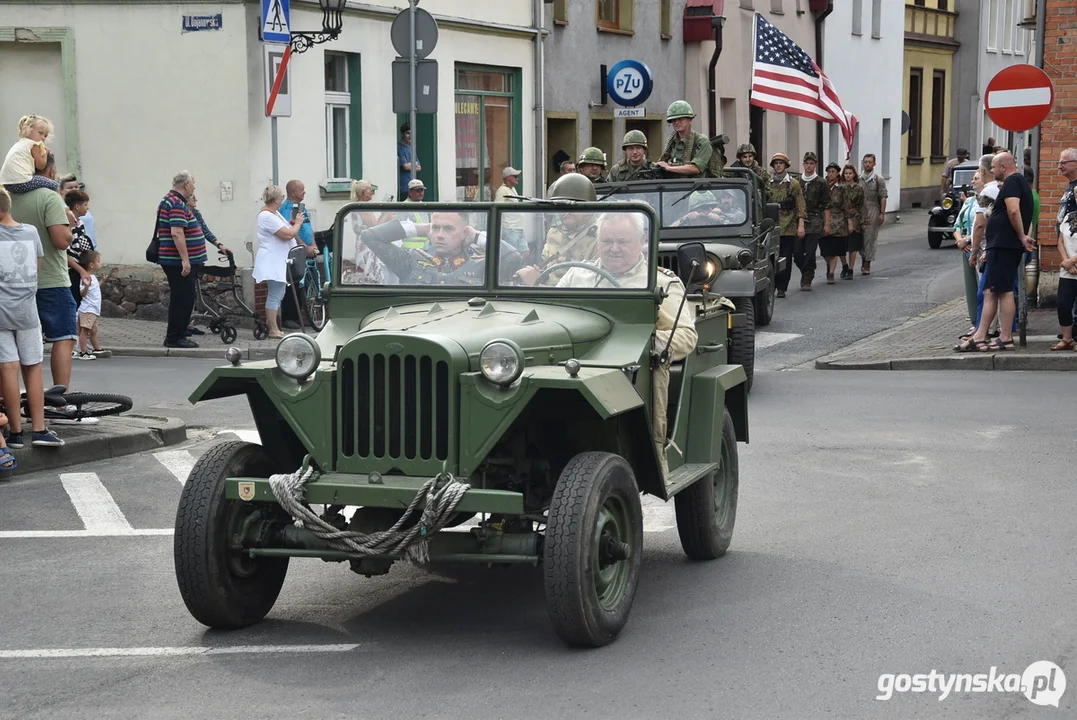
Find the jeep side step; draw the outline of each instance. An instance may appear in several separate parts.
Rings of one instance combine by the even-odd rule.
[[[697,480],[719,469],[719,463],[686,463],[669,472],[669,480],[665,487],[667,500],[671,498],[691,485]]]

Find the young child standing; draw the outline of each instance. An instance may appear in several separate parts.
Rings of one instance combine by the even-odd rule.
[[[39,188],[58,189],[58,184],[53,180],[35,174],[37,170],[45,169],[48,152],[44,142],[54,133],[54,127],[48,119],[37,115],[27,115],[20,119],[18,127],[19,140],[10,148],[0,170],[0,185],[4,186],[8,192],[22,194]]]
[[[98,340],[98,321],[101,311],[101,293],[97,275],[102,265],[99,251],[89,250],[82,254],[80,264],[89,275],[81,281],[82,302],[79,307],[78,314],[79,338],[79,353],[76,359],[85,360],[95,360],[99,356],[108,356],[112,354],[100,348]]]

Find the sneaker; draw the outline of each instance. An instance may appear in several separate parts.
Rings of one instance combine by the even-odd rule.
[[[779,298],[785,298],[786,296],[786,291],[782,290],[777,290],[776,293],[776,297]]]
[[[25,448],[24,435],[23,431],[18,433],[12,433],[8,435],[6,442],[7,442],[7,446],[13,449],[21,449]]]
[[[105,349],[95,349],[91,351],[94,356],[102,358],[112,358],[112,351]]]
[[[32,446],[37,447],[59,447],[65,444],[64,440],[55,435],[54,433],[46,428],[44,431],[34,431],[33,434]]]
[[[179,341],[173,342],[165,342],[163,347],[172,348],[177,348],[190,349],[199,347],[198,343],[185,338]]]
[[[95,360],[98,358],[95,354],[88,352],[80,352],[73,358],[80,360]]]
[[[810,292],[812,289],[810,282],[806,284],[801,284],[800,289],[803,292]]]
[[[186,336],[199,335],[205,335],[204,331],[199,328],[195,327],[189,327],[186,331]]]

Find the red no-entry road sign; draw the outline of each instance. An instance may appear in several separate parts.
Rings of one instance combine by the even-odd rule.
[[[990,118],[1000,127],[1006,130],[1017,132],[1026,131],[1040,124],[1049,114],[1054,98],[1053,84],[1047,74],[1033,65],[1021,64],[1003,69],[994,76],[987,87],[985,95],[985,108]]]

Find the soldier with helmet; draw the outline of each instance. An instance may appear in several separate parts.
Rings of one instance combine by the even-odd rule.
[[[785,297],[792,270],[792,258],[796,240],[805,238],[806,209],[802,189],[798,181],[786,173],[791,161],[784,153],[776,153],[772,158],[770,165],[774,173],[766,187],[766,198],[767,202],[780,204],[779,221],[780,234],[779,255],[787,260],[785,269],[776,277],[776,297],[781,298]]]
[[[591,262],[597,259],[597,217],[592,213],[568,212],[561,217],[560,222],[548,230],[540,256],[540,262],[520,269],[516,274],[526,285],[533,285],[540,272],[547,267],[563,262]],[[547,199],[570,199],[592,201],[597,199],[594,185],[586,178],[578,173],[571,173],[560,178],[550,185],[546,195]],[[564,274],[564,269],[550,273],[549,284],[556,284]]]
[[[692,119],[696,116],[689,103],[683,100],[679,100],[672,103],[667,110],[666,121],[673,126],[675,133],[667,143],[661,159],[656,166],[676,176],[699,177],[706,176],[713,150],[708,138],[692,129]]]
[[[637,129],[628,131],[623,138],[622,148],[626,156],[610,170],[609,180],[615,182],[628,181],[647,178],[656,166],[647,156],[647,137],[643,132]]]
[[[769,182],[770,178],[769,174],[759,163],[756,156],[756,151],[754,147],[751,143],[742,143],[737,150],[737,160],[729,167],[744,167],[752,170],[764,183]]]
[[[592,146],[585,149],[581,154],[577,163],[577,172],[587,177],[593,183],[607,182],[606,171],[607,166],[605,153],[601,149]]]

